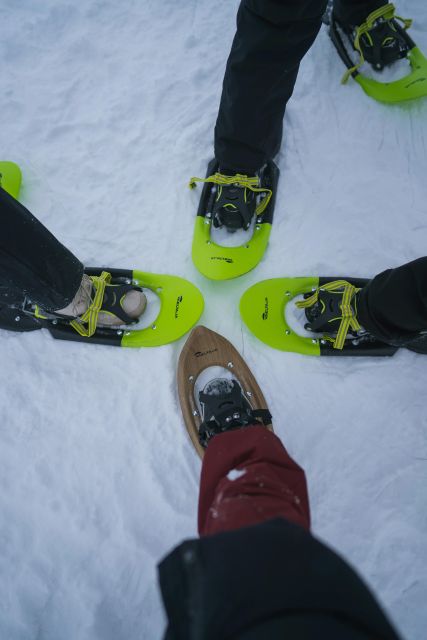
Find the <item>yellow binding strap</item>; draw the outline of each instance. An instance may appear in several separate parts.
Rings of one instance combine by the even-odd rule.
[[[204,179],[196,177],[192,177],[189,182],[189,188],[194,189],[197,182],[206,183],[211,183],[222,186],[229,185],[235,185],[242,188],[246,188],[255,193],[266,194],[264,198],[261,200],[256,209],[256,214],[259,215],[264,212],[272,196],[272,190],[267,188],[259,187],[259,178],[255,176],[251,177],[241,174],[236,174],[233,176],[226,176],[220,173],[216,173]]]
[[[101,310],[104,298],[105,288],[111,281],[111,274],[107,272],[103,271],[100,276],[90,276],[94,287],[95,294],[90,305],[84,314],[71,322],[70,324],[81,336],[90,337],[95,333],[97,324],[98,316]]]
[[[360,43],[361,38],[365,35],[368,40],[372,40],[369,32],[373,27],[376,21],[381,18],[387,21],[394,19],[399,20],[402,24],[404,29],[407,30],[412,24],[412,20],[403,18],[399,16],[395,15],[395,5],[391,3],[383,6],[369,14],[365,22],[358,26],[355,33],[355,37],[353,45],[355,49],[359,54],[359,61],[352,67],[347,70],[344,75],[341,82],[344,84],[348,81],[349,77],[362,66],[365,60]]]
[[[349,328],[357,331],[361,328],[351,304],[352,299],[359,289],[348,282],[344,280],[337,280],[323,285],[314,291],[314,293],[307,299],[295,302],[298,308],[308,308],[314,305],[318,300],[320,291],[334,291],[343,290],[342,302],[340,306],[342,311],[341,322],[335,339],[325,335],[324,338],[332,342],[335,349],[342,349],[344,345]]]

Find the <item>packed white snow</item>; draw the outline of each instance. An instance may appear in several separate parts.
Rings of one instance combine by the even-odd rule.
[[[427,100],[387,107],[368,98],[354,82],[339,84],[344,68],[323,29],[303,63],[285,118],[285,138],[278,160],[281,172],[273,232],[265,258],[254,272],[232,282],[207,282],[191,262],[191,238],[200,190],[186,189],[190,176],[203,176],[213,152],[213,133],[225,63],[234,32],[238,0],[146,1],[22,0],[0,4],[0,47],[2,63],[1,158],[19,162],[23,172],[22,202],[88,265],[135,268],[184,276],[200,287],[207,303],[201,322],[228,337],[243,354],[262,387],[274,419],[275,431],[308,475],[314,533],[344,555],[368,581],[405,639],[424,640],[427,626],[427,411],[426,358],[401,349],[392,359],[312,358],[271,350],[249,334],[239,318],[238,299],[249,286],[264,278],[313,274],[367,277],[425,254],[427,245],[426,186]],[[181,540],[195,536],[200,463],[184,427],[176,391],[175,370],[183,341],[157,349],[130,350],[55,341],[47,332],[16,334],[3,331],[0,336],[0,638],[10,640],[153,640],[161,637],[165,621],[156,579],[156,563]],[[424,0],[399,0],[398,14],[416,19],[410,35],[427,51],[427,17]]]
[[[246,474],[246,470],[244,469],[233,469],[228,472],[227,477],[230,481],[234,481]]]

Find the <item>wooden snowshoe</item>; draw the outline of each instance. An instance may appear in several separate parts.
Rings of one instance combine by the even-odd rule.
[[[254,411],[268,411],[267,403],[259,386],[248,366],[233,345],[221,335],[203,326],[198,326],[193,329],[184,346],[179,358],[177,376],[179,398],[185,423],[191,439],[198,454],[202,458],[205,450],[199,442],[198,431],[203,419],[196,397],[197,391],[197,380],[201,373],[209,367],[221,367],[229,372],[239,382],[246,399]],[[268,429],[273,430],[271,422],[266,425]]]

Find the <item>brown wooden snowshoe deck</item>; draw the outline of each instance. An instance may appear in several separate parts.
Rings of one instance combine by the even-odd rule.
[[[186,426],[194,446],[200,457],[204,456],[204,449],[200,444],[198,438],[198,429],[202,420],[195,397],[194,389],[196,381],[201,372],[209,367],[220,366],[232,371],[233,375],[240,383],[241,387],[253,409],[268,409],[266,401],[259,386],[249,368],[234,346],[226,338],[203,326],[198,326],[193,329],[184,346],[179,358],[177,377],[178,381],[178,390],[181,407]],[[272,424],[266,427],[273,431]]]

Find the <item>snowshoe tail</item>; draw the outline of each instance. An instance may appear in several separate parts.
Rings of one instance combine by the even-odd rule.
[[[203,186],[195,224],[192,249],[192,259],[198,270],[206,277],[213,280],[224,280],[238,277],[255,268],[263,256],[267,246],[272,226],[276,195],[279,176],[279,169],[273,161],[269,161],[263,171],[261,179],[262,186],[272,191],[272,195],[266,208],[261,215],[256,216],[254,229],[252,237],[241,246],[233,247],[220,246],[211,239],[212,213],[215,194],[212,184],[206,182]],[[220,167],[215,159],[209,163],[206,178],[216,173]]]
[[[17,164],[9,161],[0,161],[0,187],[6,191],[17,200],[19,194],[21,183],[22,178],[21,171]]]
[[[199,441],[199,429],[203,421],[196,399],[196,383],[199,376],[205,369],[216,366],[232,372],[233,377],[238,381],[246,398],[255,413],[259,412],[267,416],[268,409],[266,401],[258,384],[246,363],[234,347],[227,339],[203,326],[197,326],[190,334],[180,354],[177,373],[178,391],[181,407],[186,427],[195,448],[201,458],[204,454],[204,449]],[[272,424],[266,427],[273,431]]]
[[[310,294],[323,284],[338,280],[345,280],[357,288],[361,288],[368,283],[367,279],[352,278],[301,277],[297,278],[278,278],[261,281],[248,289],[243,295],[240,301],[240,314],[248,329],[260,340],[269,346],[279,350],[315,356],[391,356],[397,351],[398,347],[389,345],[378,340],[371,335],[354,336],[346,340],[342,349],[334,348],[333,341],[329,340],[327,336],[319,336],[315,334],[311,337],[299,335],[289,324],[286,318],[286,308],[290,301],[296,297],[306,294]]]
[[[37,330],[43,328],[42,322],[33,316],[24,314],[18,307],[4,306],[0,304],[0,329],[17,332],[27,332]]]

